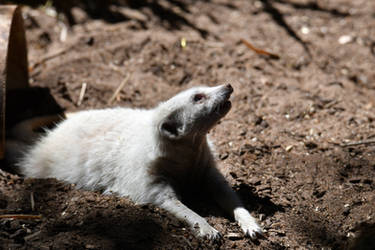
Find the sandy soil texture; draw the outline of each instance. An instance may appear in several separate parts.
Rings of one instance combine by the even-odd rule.
[[[70,5],[62,6],[38,8],[24,7],[24,14],[29,50],[30,78],[32,86],[48,87],[58,104],[68,111],[115,106],[148,108],[190,86],[231,83],[234,89],[232,110],[210,134],[217,146],[220,167],[231,185],[241,197],[252,214],[257,217],[266,231],[264,237],[254,241],[245,237],[232,219],[207,200],[202,199],[191,205],[223,234],[223,241],[211,242],[197,238],[180,222],[168,214],[153,206],[137,206],[125,198],[104,196],[97,192],[82,191],[53,179],[43,180],[26,179],[6,171],[0,171],[0,214],[26,214],[41,215],[41,219],[0,219],[0,243],[4,249],[350,249],[372,249],[375,245],[375,142],[375,90],[375,1],[355,0],[325,1],[291,0],[233,1],[227,0],[193,1],[188,0],[130,1],[107,1],[112,3],[93,10],[86,0],[74,8]],[[275,54],[278,58],[257,53],[246,46],[242,38],[256,47]],[[111,97],[123,80],[129,76],[126,85],[110,103]],[[79,97],[83,84],[86,88],[83,98]]]

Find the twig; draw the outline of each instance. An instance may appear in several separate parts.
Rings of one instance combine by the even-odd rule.
[[[116,99],[120,92],[128,81],[130,77],[130,74],[128,74],[120,84],[115,91],[111,97],[108,101],[107,104],[112,104],[115,99]]]
[[[47,55],[39,60],[29,67],[30,71],[34,71],[37,67],[45,63],[50,60],[63,55],[76,48],[78,44],[74,44],[54,53]],[[90,51],[86,53],[81,52],[80,54],[82,58],[86,58],[87,57],[92,58],[92,57],[107,51],[115,50],[123,46],[125,46],[124,45],[126,41],[122,41],[117,43],[106,46],[105,46],[94,51]],[[143,46],[147,44],[152,39],[147,38],[140,42],[141,46]],[[33,72],[33,75],[35,75],[40,72],[39,71],[37,72]],[[83,37],[78,37],[81,38],[86,36],[81,36]]]
[[[364,140],[366,141],[352,142],[344,144],[340,144],[340,146],[345,147],[351,146],[364,145],[371,144],[375,144],[375,140]]]
[[[41,231],[38,231],[34,233],[24,237],[24,240],[27,241],[31,240],[37,237],[41,234]]]
[[[280,58],[279,55],[271,53],[261,49],[255,47],[249,42],[244,39],[240,39],[242,43],[243,43],[250,49],[257,53],[257,54],[266,55],[272,58],[273,59],[278,59]]]
[[[34,195],[32,191],[30,194],[31,209],[33,212],[35,209],[35,204]]]
[[[81,90],[79,96],[79,98],[77,102],[77,106],[80,106],[81,105],[86,91],[87,83],[83,82],[85,83],[82,83]]]
[[[63,55],[72,49],[75,45],[73,45],[61,50],[54,53],[52,53],[49,55],[47,55],[44,57],[39,61],[33,64],[30,68],[33,70],[40,65],[45,63],[46,62],[59,56]]]
[[[0,215],[0,219],[9,219],[7,218],[12,219],[42,219],[42,215],[35,215],[19,214],[2,214],[4,215]]]

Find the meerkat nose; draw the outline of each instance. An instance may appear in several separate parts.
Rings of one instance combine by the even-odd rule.
[[[230,92],[231,94],[233,92],[233,88],[230,84],[226,84],[225,86]]]

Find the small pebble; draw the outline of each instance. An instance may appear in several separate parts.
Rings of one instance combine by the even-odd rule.
[[[304,26],[301,28],[301,32],[304,34],[308,34],[310,31],[310,29],[308,27]]]
[[[347,235],[348,239],[350,237],[354,238],[355,236],[356,235],[352,232],[348,232]]]
[[[338,40],[339,43],[341,44],[345,44],[349,43],[353,41],[353,37],[349,35],[345,35],[341,36]]]
[[[231,240],[236,240],[241,239],[244,237],[239,233],[229,233],[226,235],[226,239],[227,238]]]
[[[294,146],[295,145],[289,145],[284,149],[288,152],[291,151]]]

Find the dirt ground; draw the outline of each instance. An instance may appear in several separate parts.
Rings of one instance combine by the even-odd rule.
[[[193,1],[185,0],[163,1],[116,1],[93,12],[89,1],[82,1],[78,7],[64,6],[24,7],[24,14],[29,50],[30,81],[32,86],[48,87],[59,105],[68,111],[115,106],[148,108],[184,89],[197,85],[215,85],[230,82],[234,88],[232,110],[210,134],[217,146],[221,169],[232,186],[241,197],[249,211],[258,218],[266,232],[263,237],[255,241],[245,238],[233,220],[208,201],[202,200],[193,205],[224,237],[221,242],[211,242],[194,237],[184,224],[156,207],[135,205],[127,199],[79,190],[53,179],[43,180],[24,179],[5,170],[0,172],[0,214],[26,214],[41,215],[40,219],[0,219],[0,244],[5,249],[375,249],[375,143],[351,144],[375,139],[375,1],[353,0],[265,0],[259,1],[229,0]],[[259,54],[245,46],[241,39],[245,39],[255,46],[278,55],[279,59]],[[109,100],[122,81],[129,76],[128,82],[111,104]],[[83,99],[79,100],[81,88],[87,84]]]

